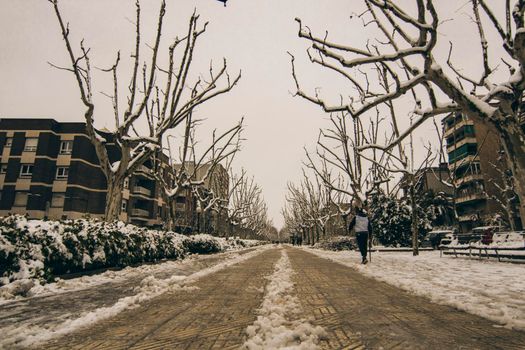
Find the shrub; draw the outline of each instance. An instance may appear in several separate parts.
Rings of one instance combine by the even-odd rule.
[[[254,245],[254,241],[232,240],[201,234],[190,236],[185,236],[177,233],[151,230],[120,222],[108,223],[91,220],[74,220],[56,221],[28,220],[25,216],[15,215],[0,219],[0,286],[16,281],[35,279],[42,283],[48,282],[58,275],[109,267],[121,267],[164,259],[179,259],[188,254],[211,254],[235,248]]]
[[[314,247],[327,250],[336,251],[349,250],[353,250],[357,248],[356,242],[354,237],[342,236],[334,236],[330,240],[322,242],[317,243]]]

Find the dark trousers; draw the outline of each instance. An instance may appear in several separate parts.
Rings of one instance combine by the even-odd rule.
[[[368,232],[358,232],[357,231],[356,236],[358,247],[363,258],[363,259],[366,258],[367,254],[368,238]]]

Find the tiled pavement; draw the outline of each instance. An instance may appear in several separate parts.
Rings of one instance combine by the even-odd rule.
[[[209,276],[200,279],[193,285],[199,289],[168,293],[145,303],[138,308],[125,311],[112,318],[100,322],[89,328],[84,329],[60,339],[55,340],[38,348],[55,349],[225,349],[237,349],[243,344],[246,327],[254,322],[257,316],[256,310],[260,305],[264,292],[264,287],[267,282],[265,277],[273,272],[274,265],[280,256],[279,250],[273,249],[264,252],[239,264],[231,266]]]
[[[298,249],[286,248],[295,274],[296,292],[302,304],[305,318],[309,318],[312,324],[323,326],[329,335],[321,340],[320,347],[326,349],[525,349],[525,333],[497,327],[491,322],[449,307],[432,304],[425,298],[413,296],[387,284],[364,277],[351,269]],[[43,348],[66,349],[235,349],[240,347],[245,339],[245,329],[257,318],[256,309],[260,306],[267,281],[265,277],[273,272],[274,265],[280,255],[279,249],[271,249],[241,263],[227,268],[201,279],[194,284],[198,289],[165,294],[144,304],[138,308],[126,311],[91,327],[50,342]]]
[[[458,310],[450,307],[434,304],[427,299],[409,294],[388,284],[365,277],[352,269],[298,249],[290,249],[288,253],[295,274],[296,291],[306,316],[312,319],[311,324],[323,326],[329,335],[321,341],[321,348],[328,349],[488,349],[525,349],[525,333],[495,326],[493,322]]]

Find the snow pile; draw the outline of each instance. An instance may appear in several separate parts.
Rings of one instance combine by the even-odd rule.
[[[231,240],[205,235],[186,236],[172,232],[152,230],[120,222],[108,223],[89,220],[46,221],[40,220],[29,220],[23,216],[16,215],[0,219],[0,300],[18,295],[26,296],[33,287],[52,281],[58,275],[74,272],[81,272],[101,268],[126,266],[165,259],[179,259],[189,254],[198,253],[202,254],[213,253],[241,247],[255,245],[256,241]]]
[[[296,296],[292,295],[294,289],[294,285],[291,279],[293,273],[288,256],[283,249],[280,260],[276,263],[274,273],[267,278],[271,281],[266,287],[266,293],[261,307],[258,311],[260,315],[254,323],[245,330],[249,338],[244,344],[245,349],[315,349],[320,338],[326,334],[323,328],[319,326],[314,326],[304,319],[299,318],[301,311],[300,305]]]
[[[101,320],[109,318],[116,315],[122,311],[138,307],[140,304],[152,299],[164,293],[183,290],[189,291],[197,289],[198,287],[190,285],[199,279],[210,274],[217,272],[232,265],[240,263],[257,255],[270,247],[266,246],[250,252],[243,254],[232,255],[225,260],[215,265],[196,272],[188,276],[182,275],[173,275],[164,279],[151,276],[145,277],[135,288],[135,294],[118,299],[113,305],[102,307],[77,315],[67,314],[65,320],[54,323],[49,323],[45,325],[38,325],[16,324],[1,330],[3,336],[0,340],[0,348],[27,347],[33,347],[54,338],[67,334],[76,330],[93,324]]]
[[[365,275],[401,288],[418,295],[426,297],[436,303],[452,306],[464,311],[483,317],[501,324],[508,328],[525,330],[525,300],[523,296],[525,292],[524,267],[517,264],[500,263],[495,261],[460,259],[449,257],[441,257],[437,251],[421,252],[419,256],[414,257],[411,252],[381,253],[372,253],[372,262],[367,265],[359,265],[360,259],[358,253],[352,252],[332,252],[311,249],[307,250],[320,256],[353,268]]]

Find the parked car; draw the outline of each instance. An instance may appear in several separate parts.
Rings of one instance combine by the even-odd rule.
[[[449,245],[454,241],[457,239],[457,235],[453,233],[446,233],[442,239],[440,241],[439,246],[445,246]]]
[[[444,237],[448,234],[454,234],[454,230],[434,230],[429,232],[428,233],[426,237],[423,241],[422,240],[421,247],[433,247],[431,248],[436,249],[439,247],[440,243]]]

